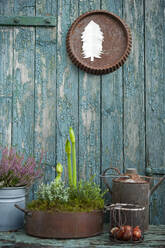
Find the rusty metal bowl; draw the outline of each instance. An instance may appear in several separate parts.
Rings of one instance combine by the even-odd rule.
[[[58,238],[62,239],[75,238],[81,238],[95,236],[101,234],[103,230],[103,211],[99,210],[90,212],[59,212],[39,211],[35,211],[25,210],[16,205],[16,207],[25,213],[25,230],[28,235],[44,238]]]

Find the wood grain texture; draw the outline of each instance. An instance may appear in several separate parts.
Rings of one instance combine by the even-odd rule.
[[[14,27],[14,42],[13,49],[14,51],[13,58],[14,56],[13,81],[13,128],[12,145],[17,145],[18,149],[24,151],[26,156],[33,155],[34,121],[34,53],[35,37],[34,28],[20,28]],[[14,1],[14,14],[17,15],[31,15],[31,7],[28,14],[28,7],[24,8],[26,1],[22,2],[18,1]],[[33,7],[33,15],[35,11]],[[22,11],[25,9],[25,12]]]
[[[145,51],[146,81],[146,143],[148,154],[148,162],[151,167],[157,168],[161,168],[165,166],[165,141],[164,137],[165,129],[165,86],[164,81],[165,61],[165,57],[164,53],[165,49],[165,38],[164,34],[165,30],[164,23],[164,18],[165,2],[161,0],[157,1],[149,1],[147,0],[145,4],[146,5],[145,20]],[[156,224],[160,223],[164,223],[165,219],[165,211],[164,213],[165,200],[164,196],[165,184],[163,183],[157,191],[153,194],[151,202],[151,217],[152,223]],[[156,179],[155,183],[159,181]]]
[[[11,144],[12,134],[12,92],[13,70],[13,29],[6,27],[1,27],[0,25],[0,144],[3,146],[8,146],[8,148]],[[13,13],[13,5],[12,1],[6,1],[2,0],[1,2],[0,0],[0,15],[12,15]]]
[[[65,152],[65,143],[69,133],[69,128],[71,125],[74,130],[76,138],[76,149],[78,154],[78,71],[77,67],[73,65],[68,56],[66,50],[66,35],[70,26],[74,20],[78,17],[78,1],[74,0],[69,1],[65,0],[58,0],[58,16],[57,43],[58,41],[57,48],[57,124],[56,122],[57,128],[57,137],[56,141],[57,147],[57,162],[63,163],[64,169],[64,176],[67,181],[67,158]]]
[[[102,115],[102,154],[101,152],[102,160],[102,171],[109,167],[117,167],[123,173],[123,86],[122,71],[122,67],[113,73],[102,76],[102,107],[101,111]],[[102,1],[102,8],[111,12],[121,17],[122,19],[122,0],[118,1],[112,0],[111,1],[107,0],[108,1]],[[111,171],[112,175],[115,172]],[[112,182],[108,179],[109,183]],[[108,197],[109,199],[109,194]]]
[[[35,41],[34,32],[33,28],[19,28],[21,29],[16,28],[14,31],[14,65],[13,72],[14,70],[13,93],[13,128],[12,145],[17,145],[19,149],[23,150],[27,156],[32,155],[33,154],[34,122],[34,45]]]
[[[0,98],[0,144],[2,147],[7,146],[9,146],[10,148],[11,142],[11,137],[12,133],[11,132],[12,114],[12,99],[8,97],[9,98],[1,97]]]
[[[165,98],[164,69],[165,59],[164,52],[165,48],[164,35],[165,31],[164,20],[165,0],[89,0],[8,0],[0,0],[0,15],[9,16],[13,15],[24,16],[46,16],[53,15],[57,22],[57,28],[9,27],[0,27],[0,142],[4,146],[16,145],[27,156],[32,154],[38,159],[43,148],[46,155],[43,163],[47,165],[45,172],[45,182],[49,182],[55,177],[55,162],[61,162],[65,168],[63,177],[67,180],[67,160],[65,152],[65,144],[70,125],[74,129],[76,137],[77,169],[79,178],[87,179],[92,175],[96,174],[95,180],[99,184],[101,171],[110,165],[118,167],[122,171],[129,167],[136,167],[140,174],[145,174],[146,161],[153,168],[158,171],[156,184],[165,168],[165,141],[164,137],[165,129]],[[66,52],[66,36],[71,24],[80,14],[97,9],[103,9],[114,13],[123,18],[131,29],[133,44],[131,53],[123,67],[110,74],[99,76],[92,75],[80,70],[73,65]],[[153,195],[151,199],[151,223],[158,224],[165,224],[165,214],[164,210],[165,202],[164,196],[165,182],[160,187]],[[33,191],[29,197],[34,197]]]
[[[12,96],[12,92],[13,68],[13,31],[11,28],[5,27],[0,27],[0,58],[1,56],[0,63],[0,72],[1,70],[0,77],[0,96],[3,97],[10,97]]]
[[[164,197],[165,187],[165,182],[163,182],[156,191],[155,191],[150,199],[150,223],[154,224],[152,225],[157,225],[164,224],[165,222],[165,215],[164,211],[165,201]],[[153,180],[153,184],[157,184],[160,178],[159,176],[157,179]]]
[[[24,154],[25,158],[30,156],[34,156],[34,79],[34,70],[35,32],[34,28],[30,27],[14,27],[13,30],[14,33],[13,38],[13,85],[12,100],[13,98],[12,107],[12,146],[16,146],[17,150]],[[26,16],[31,15],[35,15],[35,8],[34,1],[31,1],[31,4],[29,6],[29,1],[21,1],[17,0],[19,1],[14,1],[14,5],[13,7],[14,11],[14,15],[24,15]],[[29,194],[29,199],[33,199],[33,193],[31,190]]]
[[[3,146],[10,146],[11,144],[11,140],[12,132],[11,128],[12,120],[12,84],[13,72],[12,74],[13,66],[13,59],[12,61],[13,53],[13,33],[11,29],[5,28],[1,28],[0,26],[0,58],[1,56],[0,63],[0,72],[1,70],[0,77],[0,144]]]
[[[45,182],[50,182],[55,176],[56,145],[56,28],[48,27],[50,28],[41,28],[37,27],[36,30],[35,53],[35,137],[34,144],[35,157],[39,159],[42,149],[44,152],[44,158],[43,163],[46,167],[45,172]],[[46,16],[52,15],[56,16],[56,12],[57,8],[56,3],[52,1],[36,1],[36,16],[44,15]]]
[[[85,179],[89,179],[90,176],[95,175],[95,180],[98,184],[100,181],[100,149],[100,92],[100,76],[92,75],[82,71],[79,71],[79,177]],[[88,11],[94,10],[100,8],[100,1],[98,0],[88,1],[79,1],[79,13],[82,14]]]
[[[12,0],[5,1],[7,0],[1,0],[0,3],[0,15],[4,15],[5,17],[5,15],[9,16],[13,14],[13,11],[14,7],[13,9],[14,3],[14,1]]]
[[[146,5],[147,5],[145,18],[146,22],[145,29],[145,37],[146,57],[145,61],[146,69],[146,122],[147,129],[146,136],[147,147],[149,154],[149,162],[152,167],[157,167],[159,168],[165,166],[165,149],[164,151],[165,143],[164,135],[165,125],[165,86],[164,82],[165,58],[164,51],[165,47],[164,43],[165,39],[164,33],[165,29],[163,23],[164,19],[163,12],[165,8],[165,1],[151,1],[149,5],[149,1],[146,1]],[[154,18],[157,16],[158,18]]]
[[[129,0],[127,1],[123,1],[123,18],[130,27],[132,34],[132,41],[133,39],[132,49],[131,53],[127,61],[123,67],[124,93],[124,157],[124,167],[135,167],[139,173],[144,174],[145,172],[145,118],[144,95],[144,19],[143,0],[135,1]]]

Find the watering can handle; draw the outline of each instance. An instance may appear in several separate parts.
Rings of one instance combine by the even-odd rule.
[[[25,213],[25,215],[31,215],[31,212],[27,210],[22,208],[16,204],[14,206],[21,211]]]
[[[165,176],[164,176],[160,178],[159,182],[155,185],[154,185],[150,191],[150,195],[154,194],[153,193],[160,185],[165,179]]]
[[[112,192],[111,187],[110,189],[108,182],[107,184],[106,177],[105,176],[107,171],[110,170],[114,170],[119,174],[117,175],[121,175],[121,174],[118,168],[111,167],[106,169],[105,169],[102,174],[103,180],[108,189],[108,190],[112,195]]]

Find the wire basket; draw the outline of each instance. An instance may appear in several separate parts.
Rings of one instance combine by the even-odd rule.
[[[108,205],[108,209],[110,212],[110,240],[116,242],[123,243],[128,242],[135,243],[142,242],[144,238],[144,228],[143,230],[145,215],[145,207],[133,204],[117,203],[109,206]]]

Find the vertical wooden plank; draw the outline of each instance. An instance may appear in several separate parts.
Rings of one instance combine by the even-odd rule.
[[[11,98],[7,98],[3,97],[3,98],[0,97],[0,130],[0,145],[2,145],[2,147],[9,146],[11,145],[11,132],[12,114],[11,110],[12,108],[12,102]]]
[[[50,182],[55,176],[56,142],[55,138],[56,130],[55,126],[56,116],[56,27],[46,28],[41,28],[37,27],[36,32],[35,69],[35,148],[35,157],[39,158],[42,148],[45,154],[43,163],[46,165],[45,176],[45,181]],[[36,16],[47,16],[51,15],[56,16],[56,1],[51,0],[45,1],[36,0]]]
[[[34,141],[34,58],[35,36],[35,32],[33,27],[14,27],[13,57],[14,62],[13,71],[13,108],[12,137],[12,145],[17,146],[17,150],[23,152],[26,158],[34,155],[33,151],[34,147],[33,145]],[[32,0],[30,6],[28,0],[24,1],[14,0],[14,15],[35,15],[35,2],[36,1]],[[28,196],[29,199],[33,198],[33,193],[31,190]]]
[[[11,133],[12,113],[12,95],[13,65],[13,28],[9,27],[0,27],[0,107],[0,144],[3,146],[10,146],[11,144]],[[0,0],[0,15],[8,15],[8,16],[13,14],[13,5],[12,1],[6,1],[2,0],[1,2]]]
[[[123,169],[123,98],[122,71],[122,67],[116,71],[110,74],[102,76],[102,155],[101,153],[102,159],[102,171],[109,167],[117,167],[122,173]],[[112,0],[102,1],[102,8],[111,12],[121,17],[122,19],[122,0],[118,1]],[[110,178],[108,183],[111,183]],[[102,186],[105,187],[105,185]],[[109,196],[108,199],[109,201]]]
[[[165,192],[165,182],[163,182],[160,186],[153,194],[150,200],[150,224],[157,225],[164,225],[165,223],[165,214],[164,212],[165,200],[164,196]],[[153,180],[153,185],[159,182],[160,177],[158,177]],[[161,175],[159,176],[164,176],[162,175]]]
[[[0,3],[0,15],[8,15],[9,16],[13,14],[13,0],[7,0],[9,1],[3,0],[1,0]]]
[[[143,7],[143,0],[129,0],[127,1],[123,1],[123,17],[126,21],[130,27],[132,32],[132,38],[133,42],[132,51],[124,67],[123,80],[124,78],[124,158],[125,168],[129,167],[133,167],[137,168],[138,172],[142,174],[145,172],[145,124],[144,89],[144,21],[143,14],[144,16]]]
[[[35,35],[34,28],[28,27],[24,27],[19,28],[15,27],[14,30],[14,67],[13,98],[13,129],[12,144],[17,145],[19,150],[24,150],[26,157],[33,153],[33,145],[34,111],[34,53]],[[14,15],[32,15],[31,7],[28,7],[29,1],[14,1]],[[31,5],[33,5],[33,16],[35,13],[35,1],[31,1]]]
[[[6,27],[0,27],[0,69],[0,97],[11,97],[12,95],[12,78],[13,60],[13,31],[11,27],[10,28]]]
[[[0,63],[0,107],[0,145],[5,146],[10,146],[11,144],[11,133],[12,113],[12,75],[13,59],[12,61],[13,49],[12,47],[13,43],[13,32],[11,28],[4,28],[0,27],[0,58],[1,56]],[[1,12],[4,6],[4,2],[0,2],[0,14],[8,14],[5,11]]]
[[[62,163],[64,167],[64,175],[66,179],[67,167],[66,169],[67,161],[65,150],[65,146],[66,138],[68,137],[69,127],[72,126],[74,130],[76,138],[76,145],[78,142],[78,71],[77,67],[73,65],[70,59],[67,54],[66,49],[66,36],[69,28],[73,21],[77,18],[78,14],[78,1],[74,0],[69,1],[65,0],[58,0],[58,27],[57,34],[58,32],[57,40],[58,44],[57,45],[57,161]],[[77,149],[78,152],[78,146]]]
[[[95,174],[96,175],[95,180],[98,184],[100,181],[100,176],[99,178],[100,172],[100,76],[92,75],[82,71],[79,71],[79,177],[85,179],[89,179],[89,177]],[[98,0],[89,1],[85,0],[79,2],[79,8],[80,14],[84,13],[91,10],[100,9],[100,1]]]
[[[146,1],[146,5],[145,28],[146,32],[145,35],[146,57],[145,61],[146,65],[146,105],[147,133],[146,137],[147,141],[147,147],[149,154],[149,160],[151,167],[160,168],[165,165],[165,153],[164,149],[165,145],[165,141],[163,135],[165,128],[165,95],[164,72],[164,47],[164,39],[165,41],[164,32],[164,14],[165,2],[160,0],[158,1]]]
[[[153,1],[146,0],[145,5],[145,45],[146,49],[145,54],[146,78],[146,143],[148,154],[148,161],[150,166],[156,168],[161,168],[165,166],[165,141],[164,137],[165,129],[165,83],[164,85],[165,58],[164,54],[165,48],[165,32],[164,19],[165,3],[163,0]],[[165,224],[165,211],[164,213],[165,200],[164,195],[165,183],[163,183],[157,191],[153,195],[151,203],[151,223],[156,224]],[[155,183],[159,181],[156,179]]]
[[[35,12],[35,0],[13,0],[14,6],[14,13],[15,15],[28,16],[34,16]]]

